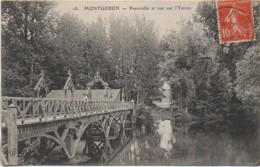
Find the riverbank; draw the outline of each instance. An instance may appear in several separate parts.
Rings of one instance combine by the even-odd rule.
[[[154,120],[154,122],[155,122],[162,119],[169,119],[173,120],[173,112],[168,108],[148,108],[143,111],[149,113]],[[199,117],[188,113],[187,116],[189,121],[212,121],[223,120],[224,118],[224,116],[222,115],[212,114],[208,114],[203,117]]]
[[[154,120],[154,122],[157,122],[158,120],[167,119],[171,119],[171,121],[173,117],[173,113],[169,110],[171,109],[165,109],[157,108],[149,111]]]

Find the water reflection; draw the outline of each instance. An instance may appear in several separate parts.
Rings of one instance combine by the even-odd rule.
[[[190,124],[182,130],[178,129],[179,131],[176,130],[173,122],[169,120],[162,120],[157,122],[147,121],[140,123],[140,128],[133,130],[127,126],[124,131],[114,131],[112,136],[117,137],[106,140],[102,140],[97,138],[91,144],[90,139],[82,139],[78,146],[77,155],[72,161],[66,163],[64,159],[58,159],[56,156],[54,161],[48,163],[54,165],[56,161],[59,165],[63,164],[68,165],[98,165],[98,164],[113,165],[193,165],[255,165],[260,156],[260,146],[258,133],[259,127],[257,117],[251,118],[232,118],[220,121],[202,121]],[[89,152],[94,155],[93,151],[85,151],[95,145],[99,147],[96,158],[89,156]],[[86,147],[87,140],[89,145]]]
[[[174,144],[176,143],[176,137],[173,133],[172,125],[171,124],[171,120],[160,120],[158,124],[157,129],[156,131],[159,137],[160,142],[158,146],[166,151],[164,155],[165,155],[166,158],[169,158],[173,145]]]
[[[76,154],[74,158],[70,160],[68,160],[64,153],[58,148],[52,151],[50,157],[43,165],[104,165],[108,164],[113,160],[117,158],[120,152],[133,138],[133,130],[131,122],[126,122],[123,127],[122,124],[115,124],[111,123],[111,127],[106,137],[105,133],[101,129],[101,125],[96,122],[92,122],[94,123],[89,124],[84,133],[77,144],[76,150]]]
[[[243,119],[244,120],[236,119],[232,120],[219,121],[215,122],[199,122],[190,126],[187,133],[178,132],[171,128],[171,121],[167,120],[161,121],[158,124],[157,130],[150,134],[142,133],[139,131],[135,131],[134,139],[130,142],[130,147],[125,149],[123,158],[121,158],[120,162],[114,163],[114,165],[255,165],[260,155],[259,147],[260,149],[259,139],[257,135],[258,125],[258,121],[250,119],[251,120]]]

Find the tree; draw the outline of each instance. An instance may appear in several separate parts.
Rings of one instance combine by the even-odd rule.
[[[237,63],[237,76],[236,85],[237,83],[236,90],[238,96],[243,102],[244,105],[247,110],[256,111],[259,106],[260,90],[259,88],[260,84],[259,80],[260,74],[260,65],[259,61],[260,59],[259,54],[260,56],[260,51],[259,47],[256,46],[252,48],[251,47],[249,52],[244,57],[244,59]]]
[[[86,47],[85,51],[84,56],[87,60],[88,64],[88,75],[92,78],[98,70],[101,74],[103,79],[109,83],[112,88],[116,87],[115,84],[115,70],[113,62],[109,56],[110,47],[109,40],[109,36],[107,32],[106,31],[107,28],[100,16],[97,21],[94,23],[88,25],[87,28],[87,33],[85,38],[88,39],[84,46]]]
[[[2,4],[2,63],[2,73],[3,75],[2,79],[3,83],[2,85],[3,91],[2,90],[3,95],[31,96],[33,93],[32,89],[33,87],[34,76],[33,74],[35,70],[39,70],[41,65],[42,60],[48,53],[48,41],[54,36],[52,31],[54,27],[53,23],[54,15],[51,11],[55,4],[52,2],[19,2],[3,1]]]
[[[260,92],[260,84],[259,80],[260,76],[260,52],[259,43],[260,27],[259,23],[260,19],[260,14],[259,10],[254,10],[255,32],[256,40],[248,50],[246,54],[244,55],[242,60],[238,61],[236,64],[236,85],[235,90],[239,99],[241,99],[246,110],[255,112],[258,111],[259,106]],[[260,3],[255,1],[254,5],[254,9],[259,9],[260,5]]]
[[[230,111],[230,106],[232,94],[232,87],[233,87],[230,76],[229,70],[226,68],[222,69],[220,66],[214,76],[212,76],[210,83],[211,86],[210,91],[210,99],[209,99],[212,105],[210,109],[213,113],[220,114],[228,114]]]
[[[144,94],[146,94],[146,99],[144,100],[149,104],[153,103],[151,102],[156,99],[158,94],[160,93],[159,88],[162,84],[159,75],[159,63],[160,57],[158,35],[156,28],[155,30],[154,21],[148,20],[144,17],[135,17],[135,23],[136,33],[134,41],[135,45],[135,52],[133,62],[134,62],[133,73],[136,87],[137,91],[144,90]]]
[[[180,32],[171,32],[162,40],[162,44],[164,55],[164,60],[162,63],[162,75],[170,80],[173,93],[173,97],[181,107],[193,104],[193,111],[203,111],[207,110],[211,112],[222,114],[232,112],[243,111],[241,100],[246,108],[255,108],[259,105],[258,101],[259,97],[259,81],[258,68],[259,42],[250,41],[250,42],[226,44],[219,44],[215,1],[199,2],[193,21],[182,21],[182,28]],[[259,9],[259,3],[254,3],[254,12],[256,37],[259,37]],[[202,56],[211,57],[211,61],[199,61]]]
[[[56,20],[57,25],[55,32],[55,37],[51,39],[50,43],[52,47],[51,53],[45,57],[45,62],[43,68],[49,73],[48,77],[50,78],[49,82],[51,83],[50,86],[51,89],[61,89],[65,83],[67,75],[66,74],[70,68],[73,74],[73,80],[75,84],[77,82],[76,87],[82,88],[85,84],[87,73],[86,59],[84,58],[82,53],[84,50],[84,46],[86,34],[86,27],[83,21],[74,16],[69,13],[65,13]]]
[[[161,85],[159,77],[159,57],[160,59],[159,46],[157,32],[152,21],[139,17],[135,17],[135,22],[131,24],[127,18],[123,16],[117,17],[112,16],[111,14],[109,22],[110,55],[114,65],[115,65],[117,85],[125,90],[125,94],[131,95],[131,98],[136,100],[140,98],[141,93],[144,97],[146,93],[146,102],[150,104],[154,98],[158,95],[159,91],[159,86]]]
[[[199,111],[203,112],[210,108],[209,94],[211,77],[216,73],[218,65],[216,57],[216,52],[217,46],[212,44],[213,38],[207,38],[206,33],[201,31],[201,28],[203,25],[189,21],[187,22],[183,21],[181,27],[181,32],[171,32],[163,38],[161,42],[163,47],[164,59],[161,65],[162,70],[161,72],[162,76],[167,78],[170,82],[172,90],[172,97],[177,103],[181,107],[187,107],[191,108],[194,112]]]
[[[109,55],[112,60],[115,67],[116,73],[116,79],[118,86],[122,88],[127,87],[126,83],[130,87],[132,87],[133,83],[131,81],[129,77],[131,77],[133,71],[133,67],[134,49],[134,40],[136,32],[134,25],[129,22],[128,18],[124,16],[116,17],[112,14],[109,18],[109,29],[110,49],[110,53]]]
[[[218,70],[219,74],[217,75],[222,76],[221,72],[222,73],[226,73],[225,71],[221,71],[226,69],[229,71],[231,86],[232,94],[231,92],[230,102],[229,104],[231,108],[230,109],[235,112],[241,109],[241,102],[239,98],[238,100],[236,88],[237,72],[239,72],[235,69],[237,68],[236,64],[241,61],[243,60],[245,54],[247,54],[252,46],[253,46],[255,42],[254,41],[251,41],[247,42],[236,43],[226,44],[219,44],[218,47],[217,51],[218,61],[220,65],[221,70]],[[212,37],[215,39],[215,43],[219,43],[218,35],[217,16],[216,12],[217,12],[215,1],[207,1],[203,2],[200,2],[196,10],[196,15],[194,15],[194,19],[195,21],[203,24],[204,26],[203,30],[204,30],[207,35],[207,36]],[[259,21],[259,2],[253,2],[254,18],[258,19]],[[255,22],[255,26],[258,27],[257,25],[259,24],[256,20]],[[221,84],[217,87],[221,88]],[[223,99],[220,96],[219,99]]]

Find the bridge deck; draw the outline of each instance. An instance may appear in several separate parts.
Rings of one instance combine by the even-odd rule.
[[[119,111],[129,110],[134,108],[134,104],[130,102],[112,101],[99,101],[95,100],[89,101],[72,101],[64,99],[35,98],[8,97],[2,97],[2,108],[5,110],[11,105],[17,109],[17,125],[32,124],[42,122],[48,122],[52,121],[72,119],[90,115],[96,115],[105,113],[109,113]]]

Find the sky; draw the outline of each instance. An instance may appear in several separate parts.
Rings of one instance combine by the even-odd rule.
[[[111,2],[103,1],[104,2],[98,1],[65,1],[63,2],[59,2],[55,10],[61,14],[66,13],[64,12],[69,12],[74,15],[81,19],[85,22],[95,22],[99,16],[106,22],[111,14],[118,16],[122,15],[127,16],[130,21],[132,21],[135,15],[145,16],[146,18],[155,22],[155,26],[158,30],[160,37],[164,34],[169,30],[174,30],[178,31],[180,26],[176,23],[182,19],[188,20],[192,18],[192,14],[194,14],[197,6],[198,2],[194,1],[184,1],[180,2],[176,1],[124,1],[119,2],[119,1],[115,2],[109,1]],[[91,7],[100,7],[108,7],[118,7],[117,10],[90,10]],[[159,10],[158,7],[163,7],[165,10]],[[139,8],[143,8],[143,10],[135,10]],[[88,8],[88,10],[84,9]]]

